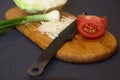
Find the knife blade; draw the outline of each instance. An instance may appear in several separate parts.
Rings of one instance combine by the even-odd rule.
[[[43,52],[32,65],[28,68],[27,72],[29,75],[35,77],[33,76],[38,76],[42,74],[46,66],[51,60],[57,52],[66,41],[71,40],[73,36],[74,36],[77,31],[76,22],[76,21],[75,19],[72,23],[59,34],[58,37],[55,38]]]

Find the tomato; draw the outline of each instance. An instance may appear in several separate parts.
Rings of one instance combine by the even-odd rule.
[[[107,20],[105,16],[102,17],[93,15],[79,15],[77,19],[77,24],[78,32],[83,36],[87,38],[97,38],[101,36],[105,33],[106,29],[106,24]]]

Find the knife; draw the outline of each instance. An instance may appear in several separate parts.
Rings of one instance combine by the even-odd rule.
[[[41,75],[46,67],[46,66],[51,60],[57,52],[66,41],[71,40],[73,36],[74,36],[77,31],[76,20],[75,20],[69,25],[68,26],[68,27],[63,30],[58,36],[58,37],[55,38],[50,44],[43,52],[32,65],[28,68],[27,72],[29,75],[34,77],[37,76]]]

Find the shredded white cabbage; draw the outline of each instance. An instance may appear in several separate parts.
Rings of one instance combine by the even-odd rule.
[[[38,28],[38,29],[41,33],[46,34],[51,38],[53,39],[58,36],[58,34],[62,31],[71,23],[76,19],[73,17],[68,17],[62,16],[61,20],[59,21],[43,22],[41,22],[41,24]]]

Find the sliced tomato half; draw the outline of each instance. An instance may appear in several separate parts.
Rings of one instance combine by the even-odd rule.
[[[79,15],[77,19],[77,23],[78,31],[81,35],[87,38],[97,38],[101,36],[105,33],[106,29],[106,21],[107,23],[106,17],[102,17],[91,15]]]

